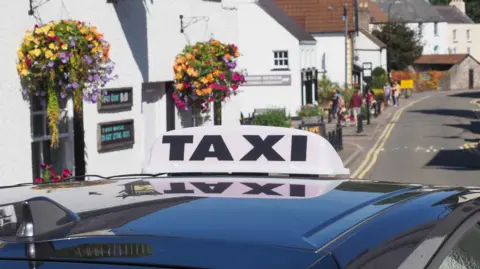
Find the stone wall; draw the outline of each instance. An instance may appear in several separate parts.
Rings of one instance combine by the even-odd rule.
[[[452,67],[449,72],[450,74],[450,90],[461,90],[468,89],[469,85],[469,70],[472,69],[474,70],[474,88],[480,88],[480,64],[475,60],[471,57],[468,57],[458,64]]]

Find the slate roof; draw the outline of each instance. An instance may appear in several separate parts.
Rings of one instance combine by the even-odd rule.
[[[445,20],[441,14],[437,10],[437,9],[426,0],[403,0],[399,2],[391,5],[390,12],[390,20],[393,21],[398,20],[406,22],[445,22]],[[377,2],[385,13],[388,14],[388,8],[390,4],[397,0],[374,0],[374,2]]]
[[[414,63],[420,65],[432,65],[437,64],[454,65],[460,62],[467,57],[472,57],[468,54],[433,54],[429,55],[423,55],[417,59]]]
[[[277,6],[273,0],[258,0],[257,3],[259,7],[260,7],[275,20],[281,25],[296,38],[300,41],[311,41],[316,43],[316,39],[304,29],[302,24],[299,25],[293,17],[289,17],[289,14],[287,14],[278,6]]]
[[[372,41],[374,43],[381,48],[385,48],[387,47],[385,43],[384,43],[372,34],[366,30],[364,29],[360,29],[359,31]]]
[[[298,25],[302,25],[308,32],[313,33],[343,32],[345,26],[343,20],[343,9],[344,1],[340,0],[273,0],[285,13],[296,21]],[[353,17],[354,9],[353,0],[348,0],[347,2],[348,30],[351,31],[355,30]]]
[[[448,23],[463,24],[473,24],[474,22],[465,14],[456,7],[455,6],[445,5],[437,5],[439,6],[435,6],[437,10],[444,18]]]

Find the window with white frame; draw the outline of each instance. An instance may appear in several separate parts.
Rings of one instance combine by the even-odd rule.
[[[66,168],[73,172],[74,160],[74,150],[73,127],[72,117],[68,113],[72,111],[73,106],[72,102],[62,102],[61,107],[61,111],[58,123],[59,142],[57,148],[50,148],[51,139],[50,130],[49,130],[46,104],[41,102],[40,98],[36,97],[33,97],[30,102],[31,114],[31,130],[32,142],[31,146],[32,152],[32,173],[34,178],[40,176],[41,171],[40,166],[42,163],[51,164],[55,171],[59,174]]]
[[[469,41],[470,41],[470,30],[466,30],[466,40]]]
[[[457,38],[457,31],[458,30],[454,29],[452,34],[453,36],[453,40],[456,40]]]
[[[434,35],[437,36],[438,36],[438,24],[436,21],[434,24]]]
[[[288,51],[282,51],[278,50],[280,51],[274,51],[274,68],[277,69],[288,69],[289,65],[288,55]]]
[[[423,23],[419,23],[418,26],[418,35],[421,36],[423,35],[423,26],[424,28]]]

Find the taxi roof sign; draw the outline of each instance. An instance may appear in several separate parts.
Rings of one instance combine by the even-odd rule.
[[[298,129],[250,125],[248,126],[229,127],[219,126],[207,126],[179,129],[167,132],[157,138],[152,147],[150,155],[142,172],[151,174],[164,173],[267,173],[290,174],[327,175],[349,175],[349,169],[345,168],[340,157],[330,143],[324,138],[316,134]]]

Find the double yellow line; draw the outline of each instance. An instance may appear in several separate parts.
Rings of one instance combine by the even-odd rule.
[[[379,153],[383,148],[395,125],[397,120],[399,119],[401,115],[404,110],[425,99],[431,96],[427,96],[406,105],[402,107],[396,111],[394,115],[374,145],[369,151],[366,156],[364,160],[351,176],[351,178],[364,178],[366,174],[367,174],[377,161]]]

